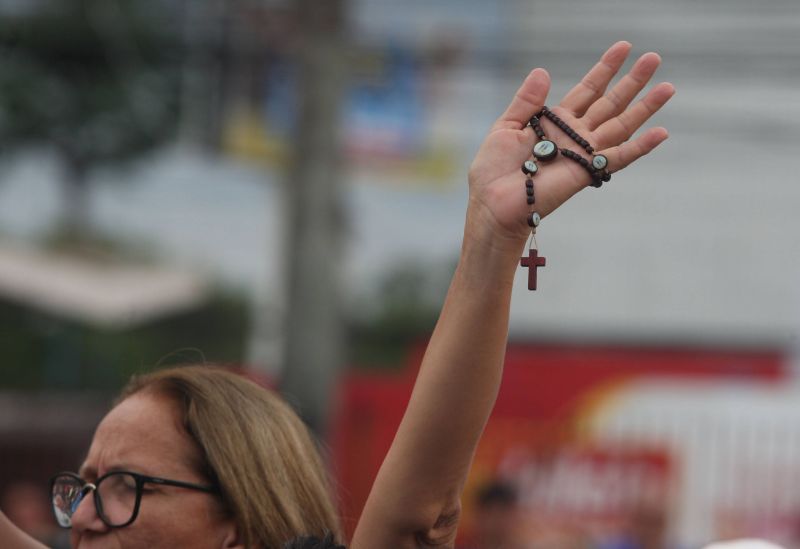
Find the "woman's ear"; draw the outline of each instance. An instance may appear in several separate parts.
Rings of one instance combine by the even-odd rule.
[[[219,549],[246,549],[239,535],[238,528],[233,521],[229,521],[225,531],[222,543]]]

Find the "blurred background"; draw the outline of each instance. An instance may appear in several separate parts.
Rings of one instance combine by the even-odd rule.
[[[800,7],[795,0],[634,0],[510,1],[270,0],[0,0],[0,508],[18,524],[55,545],[45,493],[50,474],[79,466],[95,426],[123,382],[134,372],[185,362],[223,362],[280,389],[327,443],[346,525],[351,529],[400,418],[459,252],[469,163],[486,131],[531,68],[543,65],[553,76],[553,105],[614,41],[633,42],[633,57],[655,49],[665,58],[657,78],[675,83],[679,93],[652,123],[669,127],[670,141],[602,188],[586,190],[542,224],[537,237],[548,267],[539,273],[540,291],[527,292],[522,270],[516,282],[505,382],[464,493],[463,547],[690,548],[721,537],[760,536],[800,548],[800,258],[796,156],[800,141]]]

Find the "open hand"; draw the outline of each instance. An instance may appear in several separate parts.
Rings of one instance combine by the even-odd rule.
[[[492,127],[470,168],[470,210],[472,221],[481,225],[491,236],[514,241],[524,240],[530,232],[526,219],[531,208],[543,218],[592,181],[589,173],[576,162],[559,156],[550,162],[539,163],[540,169],[534,178],[536,201],[532,207],[526,203],[525,176],[520,169],[523,162],[531,158],[532,147],[539,140],[527,122],[545,106],[551,78],[544,69],[535,69],[528,75],[507,109]],[[662,61],[657,53],[646,53],[639,58],[628,73],[609,90],[609,83],[624,63],[631,49],[631,43],[621,41],[610,47],[600,60],[558,104],[549,108],[595,148],[595,152],[605,155],[609,160],[608,172],[616,173],[652,150],[668,137],[666,129],[659,127],[649,129],[632,140],[633,134],[670,99],[675,90],[670,83],[660,83],[654,86],[638,101],[631,104],[636,96],[645,88]],[[547,119],[542,118],[541,123],[547,137],[558,145],[588,156],[577,144]]]

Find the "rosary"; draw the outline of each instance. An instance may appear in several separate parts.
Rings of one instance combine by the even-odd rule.
[[[537,228],[541,220],[540,214],[535,211],[535,198],[533,176],[539,171],[537,161],[546,163],[556,158],[559,152],[563,156],[580,164],[590,175],[592,179],[591,186],[598,188],[605,182],[609,181],[611,176],[607,170],[608,162],[607,157],[601,154],[595,154],[592,146],[559,117],[545,106],[539,113],[531,118],[529,123],[540,140],[533,146],[533,158],[523,162],[522,170],[526,177],[525,183],[527,199],[530,210],[527,220],[531,233],[528,256],[520,259],[521,266],[528,268],[528,290],[536,290],[537,282],[537,268],[546,266],[546,257],[538,257],[538,251],[535,236]],[[569,149],[563,148],[559,149],[553,140],[548,140],[539,120],[543,116],[547,118],[566,134],[585,151],[591,157],[591,161]]]

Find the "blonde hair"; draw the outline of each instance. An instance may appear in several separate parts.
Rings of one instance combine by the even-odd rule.
[[[242,542],[249,548],[269,549],[282,547],[287,540],[302,535],[324,536],[328,531],[340,538],[340,528],[325,468],[309,431],[292,409],[276,394],[236,374],[217,367],[203,366],[182,366],[133,377],[121,393],[119,400],[144,391],[166,396],[175,401],[182,411],[182,424],[201,450],[200,471],[219,486],[226,509],[236,522]]]

